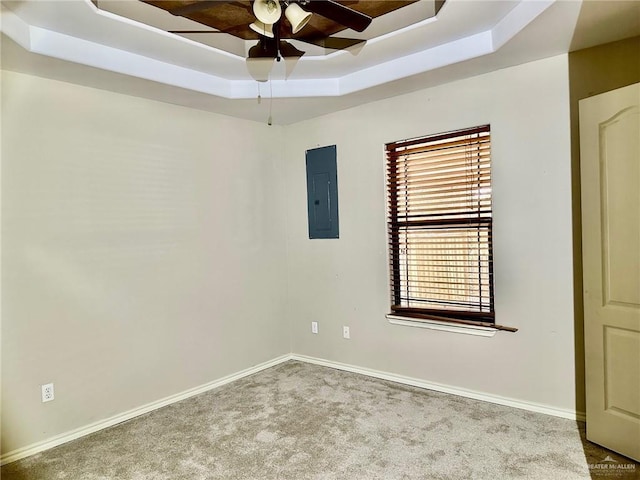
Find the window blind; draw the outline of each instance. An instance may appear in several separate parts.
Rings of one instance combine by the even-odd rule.
[[[493,324],[494,317],[492,230],[491,159],[490,126],[483,126],[387,144],[388,223],[391,281],[391,309],[397,314],[422,318]]]

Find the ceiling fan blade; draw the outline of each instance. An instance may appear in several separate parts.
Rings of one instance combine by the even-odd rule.
[[[305,3],[301,3],[304,9],[322,16],[341,24],[358,32],[364,31],[371,24],[372,17],[345,6],[333,0],[309,0]]]
[[[249,49],[248,54],[248,58],[276,58],[278,55],[278,50],[281,57],[287,58],[292,57],[302,57],[305,53],[286,41],[280,41],[279,45],[279,49],[276,48],[278,44],[277,44],[275,39],[267,38],[261,38],[258,43]]]
[[[193,3],[180,6],[167,10],[172,14],[178,16],[184,16],[193,13],[208,9],[212,7],[220,5],[224,3],[230,3],[231,0],[201,0]]]
[[[315,45],[324,48],[332,49],[337,50],[342,50],[358,45],[366,43],[366,40],[360,39],[356,39],[340,37],[327,37],[323,38],[296,38],[296,40]]]
[[[292,57],[296,57],[300,58],[306,53],[298,49],[290,43],[285,41],[280,41],[280,50],[281,56],[287,58]]]
[[[208,30],[169,30],[168,33],[179,34],[224,34],[228,33],[224,31]]]
[[[258,43],[249,49],[248,54],[248,58],[252,59],[259,58],[275,58],[277,55],[276,42],[272,39],[266,40],[261,38]]]

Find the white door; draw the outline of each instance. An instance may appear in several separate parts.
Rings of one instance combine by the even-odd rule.
[[[585,324],[587,435],[588,440],[640,461],[640,83],[580,101],[580,117],[584,298]]]

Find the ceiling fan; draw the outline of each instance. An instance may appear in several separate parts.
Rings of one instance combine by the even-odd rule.
[[[248,50],[247,61],[275,59],[279,61],[283,58],[298,59],[306,53],[286,40],[292,39],[332,50],[343,50],[363,43],[367,40],[332,36],[336,32],[349,28],[358,32],[364,31],[372,21],[372,16],[352,8],[347,4],[358,4],[357,0],[258,0],[210,0],[188,1],[142,0],[143,2],[210,27],[210,30],[172,30],[171,33],[184,34],[205,34],[226,33],[247,40],[258,38],[257,43]],[[309,24],[310,18],[315,15],[319,16]]]
[[[291,34],[295,35],[305,28],[314,13],[331,20],[355,31],[362,32],[371,24],[372,17],[333,0],[254,0],[252,9],[257,19],[248,26],[260,36],[259,43],[249,50],[249,58],[267,58],[272,57],[279,61],[281,57],[301,57],[305,53],[282,39],[285,28],[283,24],[283,13],[290,27]],[[363,40],[310,34],[297,37],[290,37],[300,41],[326,48],[338,50],[347,48],[366,42]]]

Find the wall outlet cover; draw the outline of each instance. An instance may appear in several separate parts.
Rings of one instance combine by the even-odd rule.
[[[41,388],[42,402],[48,402],[54,400],[54,383],[50,383],[48,384],[41,385]]]

